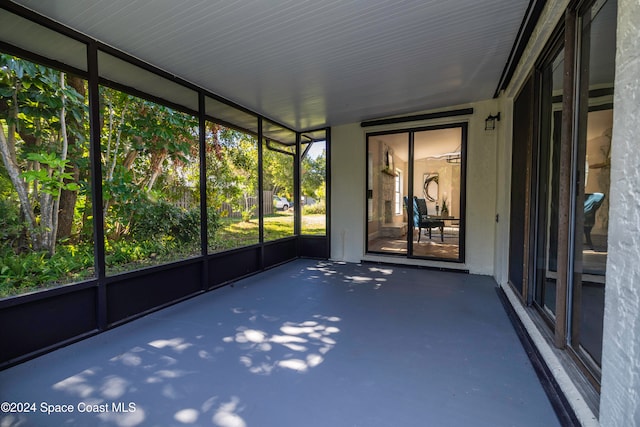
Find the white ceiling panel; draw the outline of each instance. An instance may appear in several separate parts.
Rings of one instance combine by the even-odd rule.
[[[297,129],[341,124],[492,98],[527,7],[529,0],[316,0],[180,0],[15,0],[20,4],[259,113]]]
[[[86,45],[76,40],[58,33],[45,27],[14,14],[0,9],[0,40],[5,42],[18,48],[26,50],[52,60],[58,61],[84,71],[87,71],[87,52]],[[24,34],[29,34],[28,38],[24,37]]]

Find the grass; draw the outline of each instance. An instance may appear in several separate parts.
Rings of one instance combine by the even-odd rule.
[[[301,233],[304,235],[326,235],[326,218],[325,214],[303,214],[301,221]]]
[[[215,240],[209,242],[209,251],[215,253],[239,247],[246,246],[258,243],[259,236],[258,219],[252,219],[249,221],[244,221],[240,218],[227,218],[221,218],[221,227],[217,230]]]
[[[294,217],[292,211],[286,211],[281,213],[279,212],[275,214],[265,216],[264,221],[264,241],[270,241],[292,236],[294,235]]]
[[[53,287],[88,279],[95,276],[93,265],[93,248],[90,243],[79,248],[68,245],[59,245],[58,253],[51,258],[44,254],[34,253],[18,255],[8,252],[0,256],[0,299],[24,293]],[[198,255],[198,247],[193,245],[178,247],[174,245],[163,250],[158,242],[143,242],[138,244],[126,243],[112,245],[107,252],[107,271],[109,275],[176,261]],[[221,226],[217,231],[215,240],[210,243],[209,251],[213,253],[256,244],[259,240],[259,223],[256,217],[247,222],[239,218],[221,218]],[[285,211],[266,216],[264,220],[264,241],[270,241],[292,236],[294,231],[294,216],[292,211]],[[326,230],[325,214],[305,214],[302,218],[302,235],[325,235]]]
[[[214,242],[210,242],[210,249],[213,253],[254,244],[258,243],[259,236],[258,219],[254,218],[247,222],[243,221],[239,218],[227,218],[221,219],[222,225],[218,231]],[[264,221],[264,241],[271,241],[286,237],[293,236],[294,229],[293,222],[294,217],[292,211],[285,211],[265,216]],[[326,222],[324,214],[316,214],[314,215],[303,215],[302,220],[302,234],[309,235],[326,235]]]

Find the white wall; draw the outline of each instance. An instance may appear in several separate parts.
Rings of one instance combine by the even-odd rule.
[[[605,302],[600,421],[602,426],[640,426],[640,221],[640,143],[638,137],[640,126],[640,2],[636,0],[618,0],[618,9],[614,124],[612,143],[609,239]]]
[[[366,216],[365,194],[366,176],[366,152],[364,142],[364,132],[358,123],[331,128],[331,135],[331,259],[350,262],[357,262],[361,261],[364,248]]]
[[[469,123],[468,148],[467,182],[466,192],[467,196],[466,217],[466,264],[471,273],[494,275],[494,271],[496,211],[497,152],[498,136],[504,124],[503,120],[496,123],[496,129],[492,131],[485,131],[485,119],[491,114],[495,115],[498,111],[498,102],[493,100],[473,104],[474,114]]]
[[[511,177],[511,158],[512,156],[511,139],[513,131],[512,121],[513,111],[513,98],[499,97],[500,110],[504,118],[498,131],[497,139],[496,160],[497,167],[496,180],[496,214],[499,215],[499,220],[495,225],[495,237],[496,241],[494,259],[494,277],[497,283],[505,286],[508,282],[508,265],[509,253],[510,199]]]
[[[332,128],[332,184],[331,259],[352,262],[358,262],[364,259],[380,259],[380,257],[365,256],[366,209],[365,201],[366,145],[366,132],[426,126],[440,124],[468,121],[467,161],[466,254],[466,262],[462,264],[416,260],[406,261],[412,264],[468,269],[472,273],[494,275],[494,261],[497,167],[497,142],[503,122],[498,122],[498,129],[494,131],[484,131],[485,119],[489,114],[496,114],[498,110],[498,100],[490,100],[469,105],[452,107],[447,109],[474,107],[474,115],[435,120],[415,122],[383,127],[363,128],[357,123]],[[398,257],[390,257],[389,261],[399,261]]]

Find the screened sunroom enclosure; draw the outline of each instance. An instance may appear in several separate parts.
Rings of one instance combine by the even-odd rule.
[[[0,365],[7,366],[69,342],[88,336],[169,304],[299,257],[329,258],[327,229],[329,129],[323,128],[297,132],[44,18],[31,16],[26,10],[0,9],[0,115],[3,163],[0,169],[2,220],[0,302],[0,322],[12,328],[2,328],[0,340],[5,343],[0,351]]]

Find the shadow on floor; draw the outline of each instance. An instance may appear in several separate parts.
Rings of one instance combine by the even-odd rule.
[[[72,426],[217,426],[221,427],[376,426],[549,426],[560,425],[495,291],[495,282],[488,277],[397,267],[298,260],[165,309],[107,332],[0,372],[0,401],[35,403],[32,413],[1,413],[1,426],[67,425]]]

